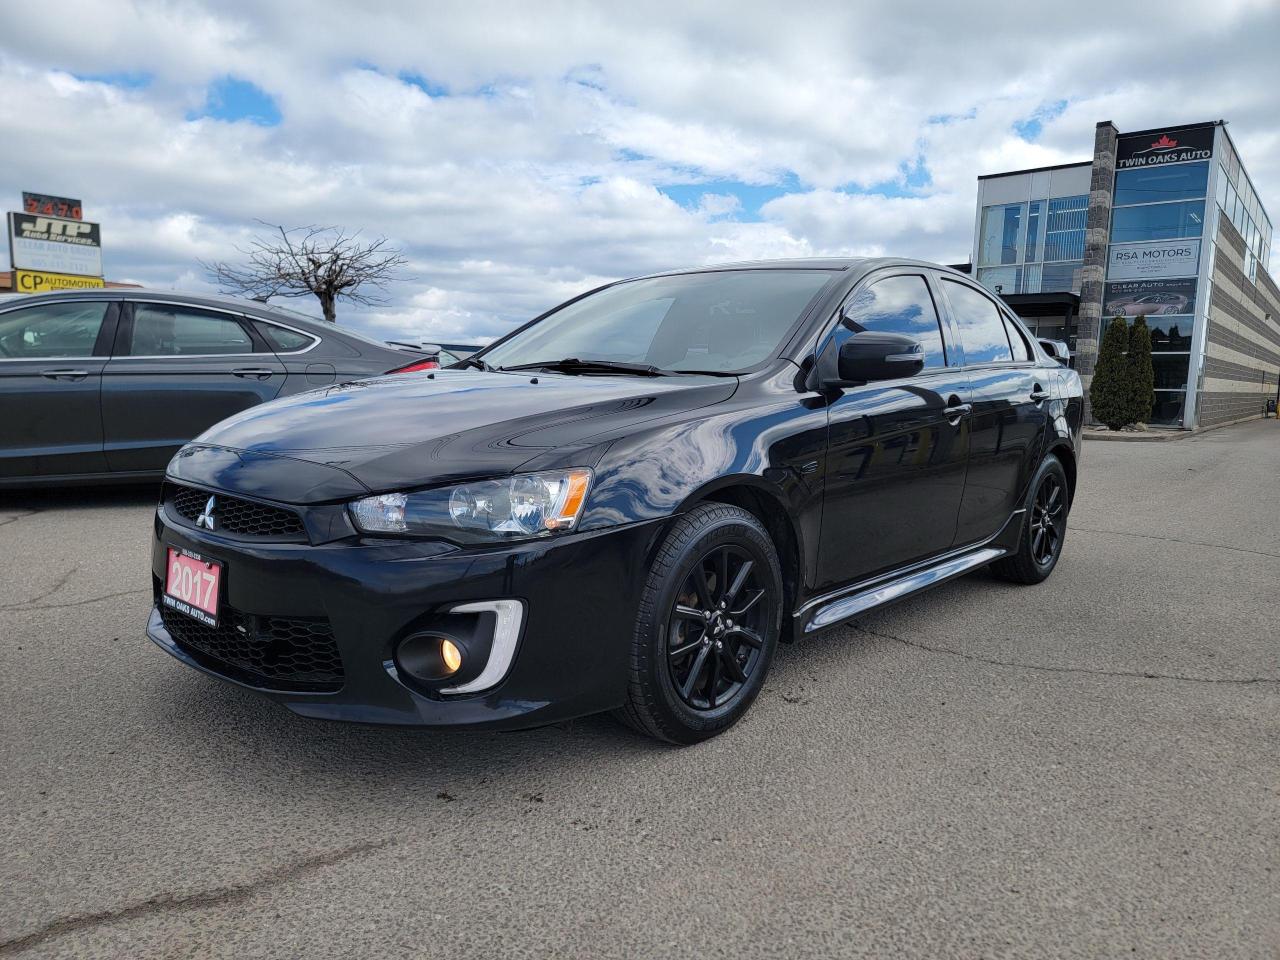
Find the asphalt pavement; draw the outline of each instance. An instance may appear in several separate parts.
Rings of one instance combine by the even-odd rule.
[[[754,710],[729,734],[691,749],[661,747],[601,717],[518,734],[400,730],[318,723],[181,666],[145,639],[153,487],[0,494],[0,957],[615,957],[1280,957],[1280,422],[1227,427],[1175,443],[1087,443],[1063,560],[1047,584],[1017,588],[980,573],[782,652]]]

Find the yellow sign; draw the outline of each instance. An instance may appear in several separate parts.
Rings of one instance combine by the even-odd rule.
[[[18,270],[15,271],[14,288],[17,293],[35,294],[58,290],[104,288],[104,279],[97,277]]]

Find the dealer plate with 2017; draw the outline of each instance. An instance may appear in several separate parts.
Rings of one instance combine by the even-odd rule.
[[[190,551],[169,547],[165,590],[162,598],[165,605],[210,627],[217,627],[220,580],[222,567],[220,562],[208,560]]]

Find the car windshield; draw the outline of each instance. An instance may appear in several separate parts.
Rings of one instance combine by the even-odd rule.
[[[832,271],[796,269],[722,271],[657,277],[620,283],[573,302],[483,354],[483,358],[491,367],[510,367],[568,359],[645,365],[671,371],[741,372],[761,363],[776,351],[815,296],[834,277]]]

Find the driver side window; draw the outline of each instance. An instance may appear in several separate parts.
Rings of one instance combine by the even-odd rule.
[[[852,332],[873,331],[907,335],[917,340],[924,348],[924,369],[939,368],[946,366],[946,357],[937,310],[925,278],[920,275],[900,275],[874,281],[856,291],[843,307],[841,324]]]

